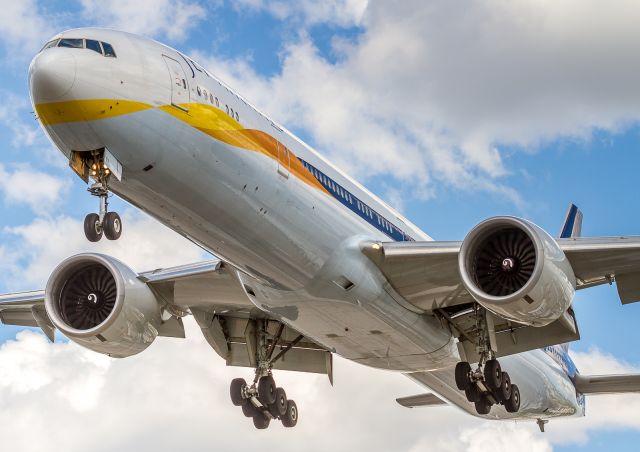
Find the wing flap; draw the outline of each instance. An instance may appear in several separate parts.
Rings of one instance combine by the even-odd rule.
[[[616,375],[598,375],[586,376],[577,374],[574,383],[577,391],[584,394],[602,394],[625,393],[635,393],[640,392],[640,374]]]

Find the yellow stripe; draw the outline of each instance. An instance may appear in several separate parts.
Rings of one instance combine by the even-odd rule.
[[[90,121],[108,118],[136,112],[152,108],[153,106],[143,103],[125,100],[96,99],[92,100],[84,100],[68,101],[36,104],[36,112],[43,125],[49,125],[72,122],[85,121]]]
[[[282,151],[287,148],[272,136],[260,130],[243,128],[241,124],[219,109],[212,106],[194,103],[180,105],[189,111],[187,112],[170,105],[165,105],[157,108],[188,124],[215,139],[239,148],[261,153],[277,161],[285,167],[289,167],[291,173],[304,182],[328,194],[328,191],[299,160],[292,151],[287,149],[289,154],[289,162],[287,162],[286,153]],[[43,125],[47,125],[83,121],[92,121],[109,118],[154,108],[148,104],[124,100],[97,99],[95,100],[82,100],[37,104],[36,109],[39,118]]]

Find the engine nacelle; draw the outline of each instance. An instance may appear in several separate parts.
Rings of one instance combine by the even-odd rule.
[[[573,270],[568,260],[553,238],[545,231],[531,222],[513,217],[495,217],[482,222],[472,229],[463,242],[459,255],[459,270],[464,285],[474,299],[484,308],[501,317],[519,323],[538,327],[544,326],[558,319],[570,306],[575,292],[576,282]]]
[[[45,305],[47,313],[54,325],[71,340],[94,351],[114,357],[126,357],[139,353],[148,347],[158,335],[158,329],[161,323],[161,305],[147,285],[139,280],[135,272],[115,258],[99,254],[80,254],[64,260],[52,273],[47,283],[45,293]]]

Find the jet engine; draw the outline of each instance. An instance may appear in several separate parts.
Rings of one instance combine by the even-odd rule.
[[[575,293],[576,280],[570,263],[554,239],[545,231],[531,222],[513,217],[495,217],[482,222],[472,229],[463,242],[459,255],[459,269],[464,286],[475,300],[486,309],[503,318],[522,324],[539,327],[544,326],[558,319],[569,307]]]
[[[139,353],[148,347],[156,338],[161,321],[161,305],[147,285],[138,279],[134,271],[115,258],[99,254],[81,254],[66,259],[52,273],[47,283],[45,291],[45,305],[47,313],[54,325],[71,340],[94,351],[114,357],[126,357]]]

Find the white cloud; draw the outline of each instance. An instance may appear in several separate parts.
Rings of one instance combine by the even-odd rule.
[[[0,3],[0,42],[4,48],[7,55],[12,59],[30,59],[36,51],[44,45],[47,39],[55,33],[53,26],[54,17],[45,18],[41,13],[37,0],[23,0],[19,1],[3,0]]]
[[[134,33],[157,37],[163,36],[171,40],[178,41],[184,39],[190,30],[206,16],[206,10],[196,2],[185,0],[114,0],[106,2],[98,0],[81,0],[83,16],[101,26],[106,26]]]
[[[3,192],[5,200],[10,203],[22,204],[26,204],[38,215],[45,214],[52,211],[59,203],[63,194],[70,187],[70,181],[33,169],[29,164],[17,165],[13,170],[9,170],[0,162],[0,192]]]
[[[285,21],[295,20],[306,25],[325,24],[343,26],[357,26],[361,24],[369,0],[324,0],[319,2],[311,0],[236,0],[232,5],[237,9],[243,11],[247,9],[257,11],[266,11],[278,19]]]
[[[598,423],[613,412],[591,409],[587,419],[551,421],[545,434],[539,433],[534,423],[480,421],[454,408],[445,407],[408,410],[395,404],[394,397],[421,392],[420,388],[400,374],[375,370],[338,358],[335,362],[336,386],[331,388],[325,376],[275,371],[276,380],[299,405],[301,416],[297,428],[285,429],[276,422],[266,431],[256,431],[253,426],[229,400],[228,385],[231,379],[240,376],[250,379],[251,369],[225,367],[224,362],[209,348],[192,319],[186,318],[187,340],[160,338],[146,351],[134,357],[118,360],[95,354],[71,343],[49,344],[43,336],[30,332],[19,333],[16,340],[0,345],[0,424],[3,428],[3,446],[10,450],[33,451],[62,449],[71,452],[90,449],[98,451],[137,449],[143,451],[210,450],[214,443],[217,450],[276,449],[286,451],[346,451],[359,450],[382,451],[496,451],[547,452],[556,444],[577,443],[591,432],[608,428],[638,427],[637,415],[640,401],[629,399],[621,414],[605,425]],[[585,358],[599,361],[599,355],[586,353]],[[600,398],[588,398],[588,406]]]
[[[25,98],[18,96],[11,92],[0,89],[0,95],[4,101],[0,106],[0,123],[11,131],[13,135],[11,143],[14,147],[27,147],[32,146],[37,142],[41,132],[35,120],[33,120],[33,113],[30,114],[32,120],[31,124],[26,122],[27,112],[32,107]]]
[[[81,252],[97,252],[111,255],[121,260],[137,271],[142,271],[199,261],[206,257],[201,249],[146,215],[138,212],[126,211],[123,215],[123,232],[121,238],[116,241],[102,240],[96,243],[89,243],[84,236],[82,221],[66,216],[37,218],[27,225],[5,228],[5,234],[12,238],[11,243],[4,246],[5,259],[0,263],[0,281],[10,290],[27,290],[43,288],[52,270],[65,258]]]
[[[468,3],[462,11],[454,2],[410,0],[393,3],[370,0],[361,21],[364,32],[353,42],[336,41],[337,63],[324,58],[306,35],[284,47],[281,72],[266,78],[254,72],[246,60],[224,61],[209,57],[207,65],[278,120],[309,135],[320,150],[358,177],[388,174],[416,186],[417,191],[430,196],[439,183],[460,188],[486,191],[521,202],[516,192],[507,186],[509,175],[520,173],[516,157],[505,158],[504,148],[514,147],[528,152],[561,137],[588,141],[595,130],[617,132],[640,119],[635,76],[640,70],[635,43],[640,40],[640,30],[636,20],[640,15],[640,3],[632,0],[572,0],[561,2],[530,0],[479,0]],[[269,8],[270,2],[252,1],[255,7]]]

